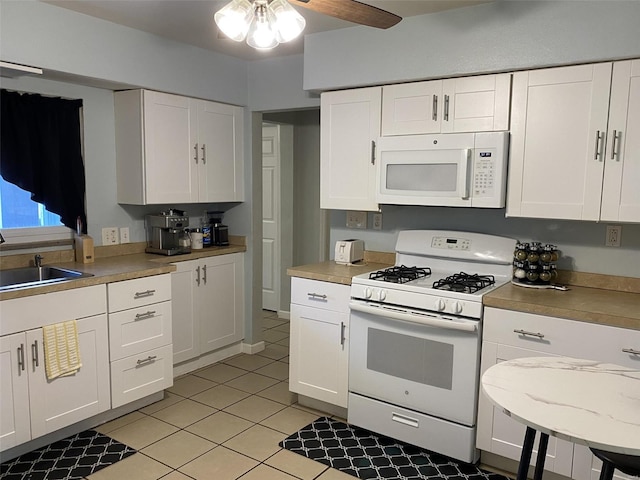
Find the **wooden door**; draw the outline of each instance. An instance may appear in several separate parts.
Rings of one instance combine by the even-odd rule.
[[[0,451],[10,448],[31,440],[28,378],[27,361],[27,347],[24,332],[0,337]]]
[[[277,312],[280,308],[280,251],[281,247],[280,222],[280,202],[281,198],[280,175],[280,126],[273,124],[264,124],[262,130],[262,179],[263,243],[262,305],[263,309]]]
[[[611,63],[603,63],[514,73],[511,131],[510,171],[508,185],[507,216],[585,220],[598,220],[600,216],[600,202],[606,138],[611,70]]]

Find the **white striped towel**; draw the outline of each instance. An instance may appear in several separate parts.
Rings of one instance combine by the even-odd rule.
[[[76,373],[82,365],[80,357],[76,319],[64,322],[48,325],[43,327],[45,362],[45,369],[48,380]]]

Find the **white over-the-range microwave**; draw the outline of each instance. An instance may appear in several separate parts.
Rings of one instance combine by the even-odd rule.
[[[505,206],[506,181],[509,137],[509,132],[484,132],[474,133],[419,135],[379,137],[376,200],[380,204],[429,205],[469,207],[500,208]]]

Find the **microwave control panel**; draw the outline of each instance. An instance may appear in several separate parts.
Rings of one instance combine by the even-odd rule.
[[[495,161],[497,153],[495,148],[480,148],[476,149],[474,163],[473,192],[473,197],[491,197],[494,195],[495,181]]]

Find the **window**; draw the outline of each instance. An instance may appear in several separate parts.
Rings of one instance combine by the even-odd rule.
[[[57,226],[62,225],[59,215],[47,211],[43,205],[33,201],[30,193],[4,180],[4,178],[0,177],[0,229],[15,228]]]

